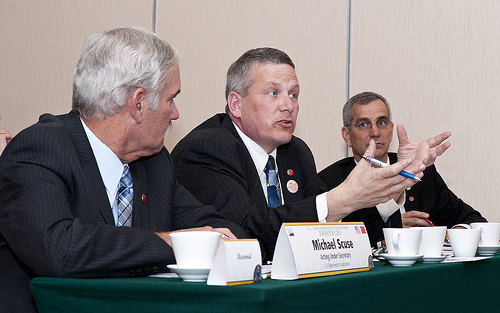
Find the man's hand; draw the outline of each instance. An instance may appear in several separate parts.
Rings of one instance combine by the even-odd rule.
[[[170,246],[172,246],[169,234],[172,233],[176,232],[189,231],[212,231],[219,232],[221,235],[219,239],[219,243],[223,240],[233,239],[237,239],[237,237],[227,228],[213,228],[209,226],[205,226],[203,227],[193,228],[189,229],[185,229],[169,232],[155,232],[155,234],[159,236],[162,239]]]
[[[1,128],[3,129],[0,129],[0,155],[1,155],[6,146],[10,141],[13,137],[5,128]]]
[[[376,168],[362,158],[344,182],[327,193],[328,214],[327,218],[327,222],[338,221],[354,211],[362,208],[371,207],[384,203],[391,199],[398,199],[403,191],[418,182],[402,177],[399,173],[413,163],[413,158],[403,160],[384,168]],[[412,165],[412,171],[418,178],[422,178],[425,166],[421,163]],[[373,157],[375,149],[375,143],[372,139],[364,155]]]
[[[397,127],[397,133],[399,141],[399,147],[397,153],[398,160],[402,160],[412,158],[416,162],[421,162],[427,167],[433,165],[436,158],[444,153],[452,144],[444,141],[451,136],[451,132],[444,132],[428,139],[417,143],[412,143],[409,141],[407,133],[403,125],[399,124]]]
[[[403,227],[405,228],[423,226],[431,226],[426,220],[429,216],[430,215],[424,212],[414,211],[410,211],[405,213],[401,214]]]

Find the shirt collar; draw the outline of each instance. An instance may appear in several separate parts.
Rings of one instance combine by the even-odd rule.
[[[261,146],[260,146],[254,141],[242,132],[236,124],[232,122],[242,140],[250,154],[259,175],[264,172],[269,156],[270,154],[276,161],[276,156],[277,152],[275,148],[269,155]],[[276,172],[278,172],[278,168],[276,163]]]
[[[99,171],[103,180],[111,205],[114,202],[119,182],[125,166],[111,149],[102,142],[87,126],[84,121],[80,118],[84,129],[92,149],[98,165]]]

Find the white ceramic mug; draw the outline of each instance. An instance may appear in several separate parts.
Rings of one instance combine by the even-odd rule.
[[[422,230],[417,228],[385,228],[383,229],[385,241],[389,255],[397,255],[410,256],[417,255],[421,240]]]
[[[500,223],[477,222],[475,223],[471,223],[470,225],[472,229],[480,229],[482,230],[480,238],[479,246],[498,246],[500,238]]]
[[[443,226],[439,226],[435,227],[413,227],[422,230],[422,237],[419,249],[417,255],[423,255],[427,257],[437,257],[441,256],[443,247],[444,241],[446,234],[447,227]]]
[[[185,268],[211,268],[213,260],[217,252],[220,233],[207,231],[182,231],[169,234],[171,240],[172,246],[178,267]]]
[[[454,229],[448,229],[448,235],[450,240],[453,253],[455,257],[475,257],[480,238],[481,233],[481,229],[460,229],[456,228]]]

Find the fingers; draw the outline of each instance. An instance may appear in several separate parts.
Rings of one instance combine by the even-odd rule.
[[[451,145],[451,143],[447,142],[446,142],[442,144],[436,148],[436,155],[439,156],[443,154]]]
[[[215,228],[214,230],[220,233],[221,234],[221,238],[225,240],[235,240],[238,238],[227,228]]]
[[[403,224],[403,227],[409,227],[426,226],[430,226],[430,225],[426,220],[429,216],[428,214],[424,212],[414,211],[411,211],[404,213],[401,215]]]
[[[374,140],[372,138],[372,141],[371,139],[368,147],[366,151],[365,150],[365,155],[367,156],[374,157],[375,152],[376,148]]]
[[[400,147],[401,146],[411,143],[408,138],[407,132],[405,128],[402,124],[398,124],[400,125],[397,125],[397,134],[399,142]]]
[[[13,137],[5,128],[1,128],[3,129],[0,129],[0,156],[1,154],[7,145]]]
[[[451,132],[449,132],[447,131],[426,140],[429,145],[429,147],[433,148],[438,146],[439,145],[444,141],[451,136]]]

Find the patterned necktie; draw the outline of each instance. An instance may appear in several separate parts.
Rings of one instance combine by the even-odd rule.
[[[132,213],[133,191],[133,186],[128,166],[125,166],[124,170],[119,183],[115,202],[113,208],[115,210],[117,218],[116,226],[126,226],[131,227],[132,223]]]
[[[275,208],[281,205],[280,195],[279,194],[278,177],[275,168],[275,162],[273,157],[269,155],[268,161],[265,168],[266,180],[267,184],[268,202],[268,206]]]

